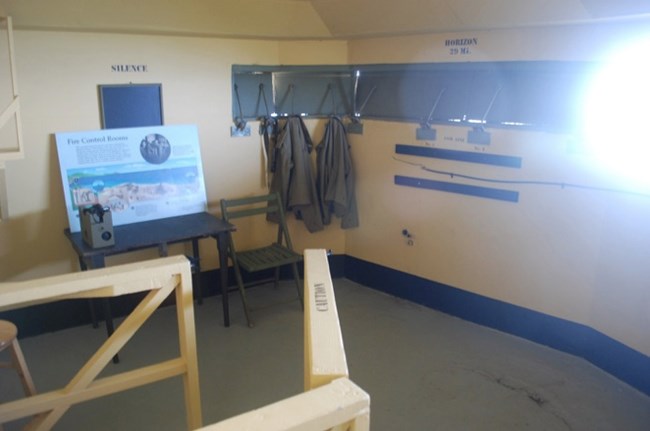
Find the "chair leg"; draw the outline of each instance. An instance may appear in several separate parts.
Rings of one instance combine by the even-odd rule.
[[[21,349],[17,339],[14,339],[10,347],[13,364],[19,376],[25,392],[29,397],[37,394],[36,390]]]
[[[274,285],[275,289],[279,289],[280,271],[281,267],[275,267],[274,272]]]
[[[234,269],[236,281],[239,289],[246,318],[248,326],[252,328],[254,325],[250,317],[250,314],[247,302],[243,280],[238,264],[235,261],[234,265]]]
[[[201,285],[201,274],[202,273],[198,272],[197,273],[192,275],[195,281],[194,286],[196,286],[195,289],[197,296],[197,304],[202,306],[203,302],[203,297]]]
[[[304,304],[302,286],[300,282],[299,274],[298,272],[297,263],[293,263],[292,266],[292,270],[294,277],[298,293],[299,298],[301,303],[301,308],[302,306],[304,310]]]
[[[93,328],[98,328],[99,326],[98,319],[96,314],[95,307],[94,299],[88,299],[89,308],[91,317],[92,325]]]

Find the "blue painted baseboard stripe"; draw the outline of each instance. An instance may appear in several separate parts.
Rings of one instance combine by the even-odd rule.
[[[515,168],[521,168],[522,160],[520,157],[471,152],[444,149],[420,146],[401,144],[396,144],[395,153],[400,154],[427,157],[466,162],[492,165]]]
[[[516,191],[476,186],[464,184],[446,182],[406,176],[396,175],[394,180],[396,185],[400,185],[418,188],[428,189],[473,196],[498,200],[513,202],[518,202],[519,193]]]
[[[650,396],[650,357],[643,354],[587,326],[486,297],[361,260],[350,256],[346,256],[344,273],[348,279],[397,297],[402,298],[450,314],[472,322],[518,336],[582,358],[642,392]]]

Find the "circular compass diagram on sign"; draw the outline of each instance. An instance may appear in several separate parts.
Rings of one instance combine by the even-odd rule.
[[[171,153],[171,146],[168,140],[163,135],[157,134],[149,134],[141,141],[140,150],[142,157],[148,162],[154,164],[162,164],[168,159]]]

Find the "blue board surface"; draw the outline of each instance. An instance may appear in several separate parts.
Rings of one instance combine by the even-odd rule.
[[[419,178],[396,175],[394,180],[396,185],[400,185],[441,191],[499,200],[513,202],[518,202],[519,193],[516,191],[501,189],[483,187],[464,184],[453,183]]]
[[[522,163],[522,159],[519,157],[471,152],[443,149],[427,147],[402,144],[396,144],[395,153],[400,154],[427,157],[459,161],[492,165],[515,168],[521,168]]]

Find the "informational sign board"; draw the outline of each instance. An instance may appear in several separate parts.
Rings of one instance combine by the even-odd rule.
[[[59,133],[55,133],[70,231],[80,232],[79,208],[97,204],[110,209],[114,225],[126,224],[207,211],[207,204],[197,128],[191,125],[162,126]]]

